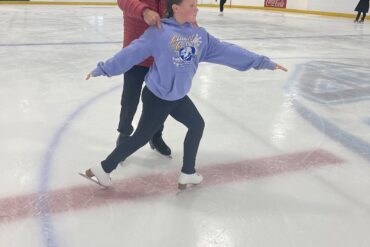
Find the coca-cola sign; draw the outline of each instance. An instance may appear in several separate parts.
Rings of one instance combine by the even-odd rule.
[[[287,2],[287,0],[265,0],[265,2],[264,6],[267,7],[284,8],[286,8]]]

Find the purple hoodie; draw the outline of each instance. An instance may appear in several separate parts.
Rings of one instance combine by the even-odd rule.
[[[258,55],[236,45],[221,41],[211,35],[203,28],[194,27],[189,23],[179,24],[174,18],[160,20],[162,27],[160,30],[155,27],[148,28],[144,34],[138,39],[134,41],[128,46],[124,48],[113,57],[104,62],[99,62],[97,66],[92,72],[93,77],[104,75],[109,77],[124,73],[150,56],[154,56],[154,63],[150,68],[145,78],[146,86],[158,97],[162,99],[171,101],[183,98],[189,91],[191,87],[192,79],[196,72],[199,62],[208,62],[225,65],[238,70],[243,71],[247,70],[251,68],[257,69],[275,69],[276,64],[266,57]]]

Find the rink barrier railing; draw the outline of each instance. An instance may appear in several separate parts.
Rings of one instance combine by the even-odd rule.
[[[282,8],[262,7],[254,6],[250,6],[235,5],[231,6],[225,6],[225,8],[249,9],[260,10],[276,11],[281,12],[305,14],[336,17],[353,18],[357,15],[355,14],[340,13],[332,12],[315,11],[307,10],[292,9]],[[4,1],[0,0],[0,5],[4,4],[35,5],[84,5],[93,6],[91,5],[100,6],[115,6],[118,4],[115,2],[63,2],[41,1]],[[218,8],[218,5],[214,4],[198,4],[199,7],[209,7]],[[370,19],[368,15],[365,19]]]

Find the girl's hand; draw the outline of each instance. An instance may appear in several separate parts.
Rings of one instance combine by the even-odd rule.
[[[289,70],[284,67],[278,64],[276,64],[275,70],[279,69],[285,71],[283,72],[287,72]]]
[[[92,74],[90,73],[86,76],[86,80],[89,80],[92,76]]]

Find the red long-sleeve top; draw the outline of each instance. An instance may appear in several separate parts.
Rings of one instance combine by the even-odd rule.
[[[148,8],[156,12],[162,17],[160,18],[164,17],[165,7],[165,0],[117,0],[118,5],[123,12],[124,29],[123,40],[123,44],[125,48],[128,45],[134,40],[140,37],[145,31],[149,26],[145,22],[143,18],[143,11]],[[149,67],[153,64],[153,58],[151,57],[138,65],[142,66]]]

